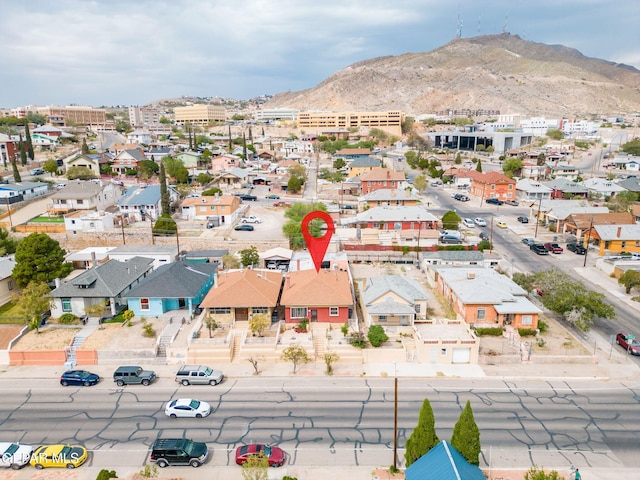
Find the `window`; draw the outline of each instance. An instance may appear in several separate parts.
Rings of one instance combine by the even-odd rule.
[[[447,354],[447,350],[446,348],[442,348],[441,350],[441,354],[442,356],[446,356]]]
[[[415,313],[420,313],[421,309],[421,305],[419,304],[415,304],[414,307]]]
[[[339,314],[339,307],[330,307],[329,311],[329,315],[332,316],[338,316]]]
[[[484,308],[478,308],[476,314],[476,319],[479,320],[485,320],[486,314],[486,309]]]
[[[293,318],[307,318],[308,315],[306,307],[292,307],[290,310],[290,317]]]
[[[70,312],[72,311],[71,300],[70,298],[62,298],[61,301],[62,307],[62,311],[65,312]]]
[[[621,248],[626,248],[626,243],[627,243],[626,241],[622,241],[621,244]]]
[[[214,308],[210,308],[210,313],[213,314],[229,314],[232,312],[231,311],[230,307],[212,307]]]
[[[381,322],[387,322],[387,316],[385,315],[379,315],[378,317],[378,321]]]
[[[491,186],[491,190],[495,190],[496,186],[497,185],[493,184]]]
[[[78,205],[82,205],[84,203],[83,200],[79,199],[78,198],[77,203]]]
[[[141,298],[140,301],[140,306],[141,310],[149,310],[150,306],[149,305],[149,299],[147,298]]]
[[[523,315],[522,318],[522,325],[532,325],[533,321],[533,316],[531,315]]]
[[[14,288],[14,283],[12,279],[11,279],[9,280],[8,281],[8,290],[13,290]]]
[[[252,307],[252,314],[267,314],[268,312],[268,307]]]

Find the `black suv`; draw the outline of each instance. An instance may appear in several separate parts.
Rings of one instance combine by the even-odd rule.
[[[114,372],[113,377],[115,383],[119,386],[123,386],[126,384],[141,384],[147,386],[155,380],[156,376],[155,372],[143,370],[143,368],[139,366],[121,366]]]
[[[244,201],[257,201],[257,196],[253,195],[244,194],[240,196],[240,199]]]
[[[567,245],[567,249],[579,255],[585,255],[586,253],[586,249],[583,245],[575,243],[568,243]]]
[[[208,456],[208,449],[205,443],[199,442],[195,442],[189,439],[179,438],[167,438],[163,439],[157,439],[153,444],[150,456],[150,461],[156,463],[158,467],[162,468],[172,465],[189,465],[193,467],[198,467],[205,463]]]

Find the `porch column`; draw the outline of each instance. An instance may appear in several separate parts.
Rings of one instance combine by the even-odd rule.
[[[110,298],[109,300],[109,304],[110,310],[112,316],[115,316],[117,312],[116,311],[115,300],[114,298]]]

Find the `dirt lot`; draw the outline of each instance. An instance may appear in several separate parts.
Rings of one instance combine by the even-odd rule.
[[[20,339],[12,349],[17,351],[38,350],[60,350],[70,345],[74,336],[82,329],[78,328],[59,328],[52,326],[45,326],[40,328],[38,333],[34,330],[29,332]]]
[[[156,335],[152,337],[147,337],[143,335],[143,321],[135,318],[131,327],[113,323],[102,325],[102,329],[95,330],[83,343],[80,348],[84,350],[92,349],[99,350],[103,349],[108,350],[120,350],[124,348],[128,350],[139,348],[143,349],[152,348],[156,345],[157,337],[168,322],[166,319],[153,319],[154,328]]]

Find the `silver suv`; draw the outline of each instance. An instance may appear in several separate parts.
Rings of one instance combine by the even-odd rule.
[[[192,385],[197,385],[208,384],[214,386],[222,382],[224,376],[221,371],[214,370],[209,367],[201,365],[184,365],[179,370],[176,375],[175,381],[180,383],[185,386]]]

